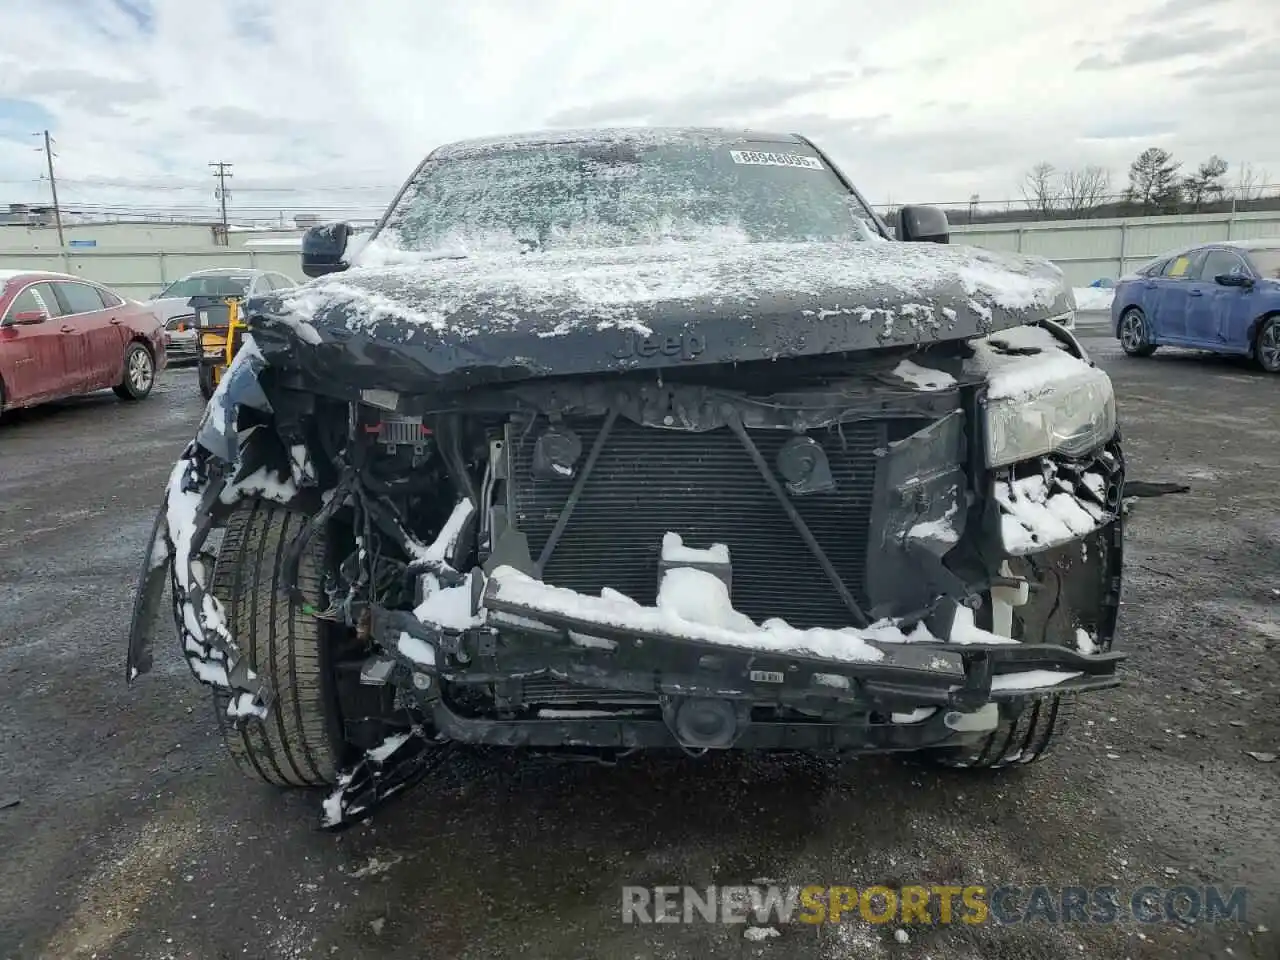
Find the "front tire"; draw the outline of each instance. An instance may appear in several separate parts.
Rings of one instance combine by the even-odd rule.
[[[1051,695],[999,704],[1000,718],[997,727],[975,744],[960,747],[931,750],[924,755],[932,762],[944,767],[996,770],[1027,764],[1041,759],[1065,733],[1070,704],[1069,698],[1061,695]]]
[[[1153,354],[1157,348],[1151,341],[1148,323],[1142,311],[1135,307],[1125,311],[1120,320],[1119,338],[1122,348],[1127,355],[1138,357],[1147,357]]]
[[[1268,373],[1280,373],[1280,315],[1274,315],[1263,319],[1261,323],[1256,337],[1255,350],[1255,357],[1260,367]]]
[[[198,370],[198,385],[200,394],[207,402],[212,396],[215,391],[216,387],[214,380],[213,368],[201,363]]]
[[[155,375],[155,362],[149,350],[140,343],[134,342],[129,345],[124,357],[124,371],[122,381],[113,388],[118,397],[127,401],[137,401],[143,399],[149,395],[154,385]]]
[[[218,553],[211,589],[225,607],[228,627],[254,670],[275,694],[266,719],[249,717],[238,725],[225,715],[229,697],[224,690],[214,690],[214,705],[228,752],[242,774],[281,787],[318,787],[335,782],[339,752],[330,734],[334,707],[321,648],[325,623],[296,604],[285,581],[284,558],[288,544],[309,519],[304,514],[261,500],[243,500],[232,510]],[[310,602],[323,608],[323,586],[327,537],[322,529],[311,537],[300,558],[297,585]]]

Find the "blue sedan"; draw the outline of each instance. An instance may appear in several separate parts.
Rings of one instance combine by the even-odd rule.
[[[1253,357],[1267,372],[1280,373],[1280,238],[1206,244],[1157,259],[1117,285],[1111,312],[1113,330],[1125,352],[1132,356],[1150,356],[1161,344]]]

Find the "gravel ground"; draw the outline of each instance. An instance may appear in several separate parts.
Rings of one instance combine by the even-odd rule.
[[[462,780],[424,785],[367,824],[335,837],[316,830],[317,796],[281,793],[239,778],[221,752],[209,702],[169,644],[158,651],[156,671],[130,690],[123,682],[124,639],[138,560],[166,474],[202,409],[191,370],[169,370],[148,402],[127,406],[107,394],[4,417],[0,431],[0,958],[554,957],[635,960],[697,956],[807,958],[1280,958],[1280,764],[1253,760],[1246,751],[1280,753],[1280,525],[1274,492],[1280,468],[1276,382],[1240,363],[1166,350],[1143,362],[1122,357],[1111,340],[1085,340],[1117,383],[1133,479],[1188,481],[1191,493],[1138,502],[1130,521],[1120,646],[1131,653],[1123,689],[1082,698],[1072,737],[1045,762],[998,777],[946,775],[896,762],[645,761],[614,769],[495,759]],[[759,877],[796,885],[954,883],[1107,886],[1248,884],[1247,925],[1069,925],[889,927],[854,924],[781,928],[777,937],[752,940],[741,926],[621,924],[623,884],[744,884]]]

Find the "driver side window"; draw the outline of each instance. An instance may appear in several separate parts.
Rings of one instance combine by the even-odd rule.
[[[1249,272],[1242,258],[1230,251],[1224,250],[1210,250],[1206,256],[1199,274],[1201,280],[1211,282],[1219,275],[1248,276]]]
[[[17,295],[11,303],[3,319],[5,323],[10,323],[16,314],[31,312],[42,312],[51,318],[60,315],[60,310],[57,301],[49,284],[45,283],[30,284]]]

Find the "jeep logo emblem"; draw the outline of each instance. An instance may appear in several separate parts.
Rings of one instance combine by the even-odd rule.
[[[690,361],[699,356],[706,349],[705,338],[697,334],[685,332],[678,336],[642,336],[633,331],[628,331],[624,336],[623,344],[611,354],[616,360],[645,359],[661,356],[675,358],[683,361]]]

